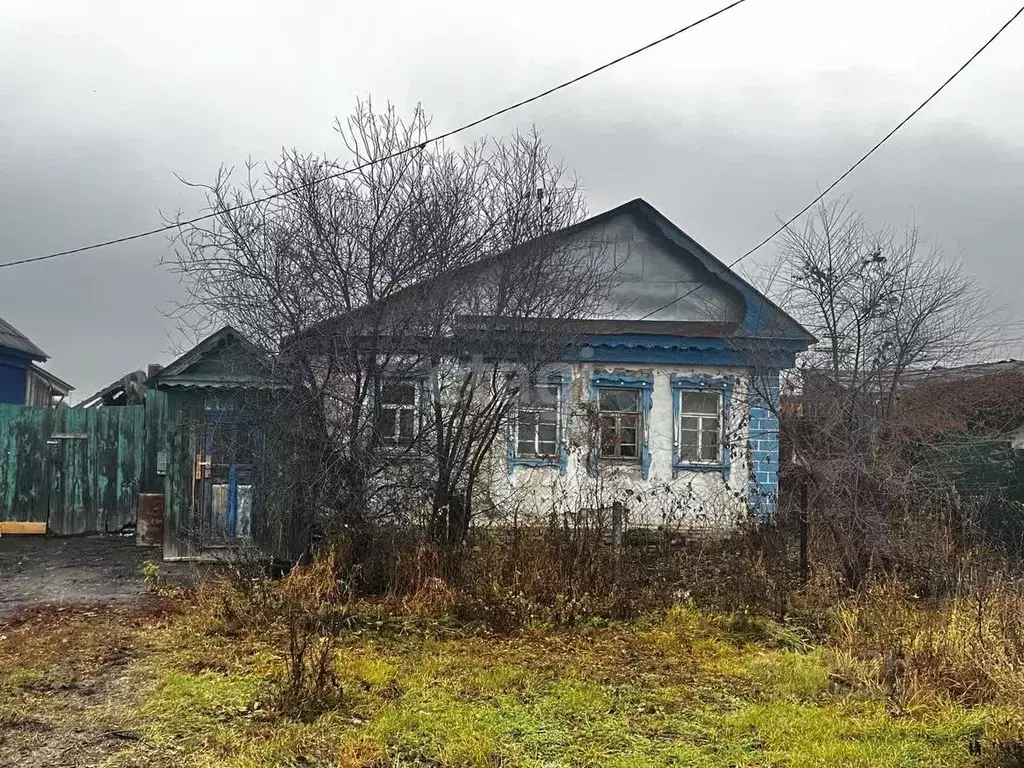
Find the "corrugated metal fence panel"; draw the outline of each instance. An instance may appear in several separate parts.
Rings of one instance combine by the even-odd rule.
[[[146,453],[146,420],[144,406],[91,409],[54,409],[13,406],[0,408],[0,493],[0,520],[18,520],[47,521],[50,532],[60,535],[119,530],[135,521],[137,494],[141,489]]]

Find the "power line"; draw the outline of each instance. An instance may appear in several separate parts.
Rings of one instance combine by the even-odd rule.
[[[359,171],[376,164],[386,162],[468,130],[560,91],[670,40],[746,2],[746,0],[735,0],[724,7],[640,47],[548,89],[441,134],[385,156],[285,190],[207,214],[129,235],[57,252],[0,263],[0,268],[9,267],[59,258],[144,238],[193,224],[255,205]]]
[[[932,93],[817,196],[760,242],[727,265],[730,269],[762,248],[823,199],[920,112],[966,69],[1019,17],[1024,13],[1023,5],[999,29]],[[686,298],[700,289],[699,285],[686,293],[659,307],[638,319],[645,320]]]

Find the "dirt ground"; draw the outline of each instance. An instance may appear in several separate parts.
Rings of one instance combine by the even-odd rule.
[[[136,681],[129,680],[128,669],[135,658],[146,651],[138,637],[139,627],[161,613],[164,599],[150,593],[142,569],[148,559],[158,563],[161,585],[188,585],[209,575],[210,566],[162,562],[159,548],[135,547],[134,537],[117,535],[62,538],[11,535],[0,537],[0,658],[17,650],[16,658],[32,659],[34,654],[44,653],[45,662],[27,678],[12,682],[0,662],[0,768],[25,768],[44,765],[59,768],[97,767],[140,736],[136,733],[97,720],[118,698],[130,699]],[[28,706],[37,698],[39,706]]]
[[[160,563],[160,575],[173,582],[187,581],[194,569],[187,563],[161,563],[159,548],[136,547],[132,536],[96,536],[65,538],[8,535],[0,537],[0,619],[28,605],[64,605],[80,603],[118,603],[136,599],[144,592],[143,564],[150,559]]]

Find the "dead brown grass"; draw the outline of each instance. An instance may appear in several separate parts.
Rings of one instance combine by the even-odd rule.
[[[140,738],[137,731],[112,716],[123,704],[136,699],[139,690],[129,679],[129,668],[152,651],[151,630],[167,626],[180,609],[178,601],[153,599],[129,606],[84,605],[68,607],[23,609],[0,624],[0,766],[99,766],[105,758]]]

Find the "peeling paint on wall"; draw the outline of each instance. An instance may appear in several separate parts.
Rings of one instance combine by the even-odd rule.
[[[750,427],[752,411],[749,369],[671,365],[616,367],[597,364],[580,364],[573,367],[568,406],[568,429],[564,430],[568,467],[563,475],[556,467],[516,466],[509,472],[506,462],[493,462],[489,472],[488,490],[498,508],[515,511],[520,519],[542,521],[577,513],[581,509],[609,508],[617,501],[625,506],[629,526],[693,528],[725,530],[748,515],[749,484],[761,465],[751,461]],[[724,431],[730,448],[730,471],[690,471],[674,468],[675,436],[672,377],[732,377],[733,385]],[[648,477],[644,480],[640,461],[629,463],[597,459],[595,473],[595,433],[591,415],[595,406],[590,381],[594,375],[650,376],[652,381],[650,412],[644,426],[649,450]],[[777,461],[777,439],[774,456],[768,457],[769,442],[754,444],[758,462]]]

